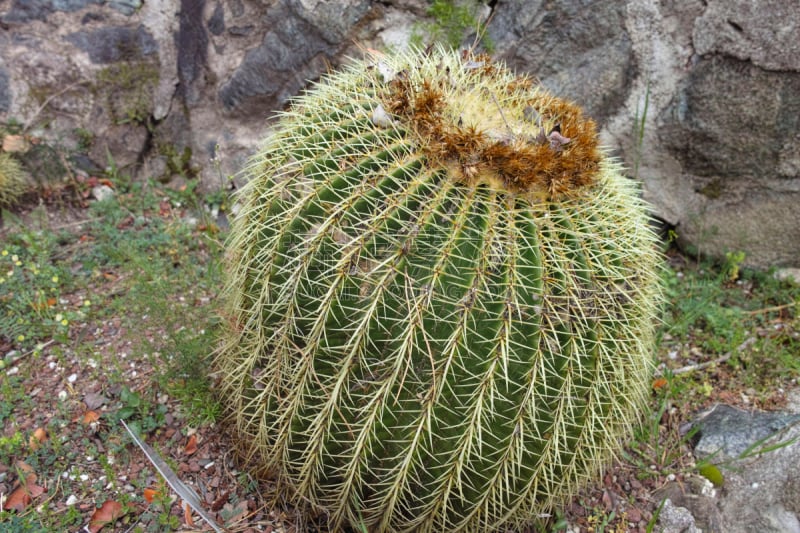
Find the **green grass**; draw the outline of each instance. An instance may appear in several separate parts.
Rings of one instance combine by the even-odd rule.
[[[433,0],[428,8],[427,14],[430,20],[416,25],[410,39],[411,44],[422,48],[439,43],[457,49],[465,38],[472,32],[477,34],[476,40],[486,51],[491,53],[494,48],[494,44],[489,37],[484,34],[486,29],[478,19],[482,4],[474,0],[463,2],[456,2],[452,0]]]
[[[737,384],[751,387],[766,388],[776,380],[796,378],[800,369],[800,322],[796,308],[800,300],[800,287],[776,280],[771,274],[741,269],[739,265],[744,258],[742,254],[728,254],[728,261],[718,264],[704,263],[698,264],[686,263],[668,273],[666,281],[668,305],[665,317],[662,346],[677,360],[690,360],[700,363],[730,354],[722,366],[734,376]]]

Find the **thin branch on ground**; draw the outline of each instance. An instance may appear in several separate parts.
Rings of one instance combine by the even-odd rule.
[[[698,370],[702,370],[727,361],[734,355],[741,352],[754,343],[756,339],[753,337],[749,337],[733,350],[727,352],[721,356],[710,361],[689,365],[675,369],[670,372],[674,375],[678,375]]]
[[[764,308],[750,311],[746,312],[747,315],[755,315],[760,314],[787,309],[798,305],[799,301],[794,301],[789,303],[781,305]]]

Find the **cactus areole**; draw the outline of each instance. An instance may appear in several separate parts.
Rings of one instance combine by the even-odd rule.
[[[529,524],[554,509],[606,466],[635,422],[647,396],[658,301],[658,253],[637,188],[598,147],[596,127],[576,106],[553,96],[485,56],[439,50],[386,56],[374,54],[326,78],[294,102],[262,149],[244,170],[249,181],[240,196],[242,206],[229,235],[226,331],[215,362],[240,441],[259,472],[276,477],[296,499],[323,513],[332,531],[349,526],[361,531],[504,531]]]

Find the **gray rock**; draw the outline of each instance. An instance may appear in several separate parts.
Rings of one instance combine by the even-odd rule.
[[[702,16],[697,19],[694,26],[693,39],[697,54],[719,54],[737,58],[769,70],[800,70],[800,42],[797,23],[800,10],[800,3],[795,0],[761,0],[757,3],[746,0],[710,0]]]
[[[365,14],[370,3],[363,0],[352,0],[343,3],[303,2],[296,0],[284,0],[269,9],[265,16],[267,30],[260,45],[248,51],[242,62],[230,78],[220,89],[219,97],[227,110],[247,114],[259,113],[263,116],[265,109],[278,109],[310,80],[316,79],[326,68],[329,58],[337,52],[351,27]]]
[[[158,52],[158,47],[153,37],[143,25],[136,28],[121,26],[110,26],[91,31],[81,31],[69,34],[65,39],[88,54],[91,61],[98,64],[104,64],[122,61],[135,61]]]
[[[202,87],[202,75],[206,67],[207,59],[208,40],[202,20],[202,16],[205,0],[181,0],[180,24],[177,39],[177,54],[179,87],[184,100],[187,104],[193,104],[198,101]]]
[[[129,16],[133,15],[136,11],[142,7],[143,0],[112,0],[109,2],[109,6],[114,9],[125,15]]]
[[[684,170],[703,179],[699,192],[713,199],[732,196],[726,189],[736,188],[736,178],[754,179],[763,178],[764,169],[777,169],[781,151],[788,140],[793,140],[800,127],[800,73],[788,75],[766,71],[755,66],[751,63],[719,56],[699,61],[682,84],[673,101],[661,114],[659,134],[664,146],[682,163]]]
[[[5,23],[26,23],[36,20],[45,20],[51,14],[57,11],[74,12],[82,9],[90,4],[100,4],[104,0],[14,0],[9,10],[0,19]]]
[[[4,68],[0,67],[0,112],[6,112],[10,109],[11,105],[11,94],[9,84],[9,77],[8,72]]]
[[[747,452],[752,452],[758,448],[772,436],[800,420],[800,414],[773,412],[749,412],[720,403],[712,409],[700,415],[693,425],[699,430],[696,435],[699,439],[694,448],[694,453],[698,458],[707,459],[715,463],[720,463],[738,458]]]
[[[781,281],[787,281],[795,284],[800,285],[800,268],[786,268],[777,270],[774,274],[775,278]]]
[[[207,26],[209,30],[212,34],[217,36],[221,35],[225,30],[224,10],[221,4],[217,3],[215,7],[212,15],[207,22]]]
[[[800,440],[800,423],[796,422],[771,440],[767,444],[782,443],[786,444],[766,453],[735,462],[729,468],[724,470],[725,478],[724,493],[718,505],[725,522],[726,533],[800,533]]]
[[[696,425],[700,427],[700,438],[694,450],[695,457],[715,463],[724,475],[722,490],[718,492],[716,506],[720,522],[711,522],[713,531],[729,533],[800,533],[800,413],[787,412],[748,412],[722,404],[701,416]]]
[[[497,49],[497,54],[517,70],[529,72],[555,93],[579,102],[591,116],[602,123],[617,111],[623,102],[635,71],[633,63],[634,59],[631,42],[625,22],[625,2],[617,1],[596,2],[590,5],[581,1],[552,2],[517,0],[499,0],[495,6],[488,32]]]
[[[718,509],[716,500],[717,492],[712,483],[700,475],[688,475],[680,482],[672,481],[657,489],[652,496],[654,501],[659,504],[668,500],[674,508],[685,509],[690,514],[694,522],[694,526],[705,533],[726,533],[723,524],[723,517]],[[680,510],[678,514],[684,514]],[[671,522],[668,517],[667,522]]]
[[[661,113],[656,131],[661,145],[681,166],[684,183],[682,192],[691,206],[678,228],[681,241],[706,254],[722,256],[728,251],[746,251],[746,265],[792,265],[800,255],[800,213],[796,208],[800,199],[800,181],[796,164],[800,127],[800,73],[781,73],[766,71],[748,62],[717,56],[699,60],[683,81],[670,104]]]
[[[661,510],[658,520],[659,531],[662,533],[702,533],[702,530],[697,528],[694,518],[689,510],[683,507],[678,507],[674,505],[670,499],[666,499]]]
[[[779,71],[769,69],[778,65],[765,59],[772,44],[768,45],[765,36],[778,28],[800,28],[800,1],[783,2],[779,22],[767,6],[739,1],[677,1],[635,0],[627,4],[625,24],[633,42],[636,74],[622,109],[608,123],[603,133],[604,143],[619,147],[628,165],[635,163],[638,175],[645,182],[645,195],[661,218],[675,226],[681,246],[691,252],[720,258],[732,250],[746,253],[745,266],[764,268],[772,266],[797,266],[800,262],[800,178],[800,79],[792,59],[776,59],[789,68]],[[734,42],[728,34],[738,23],[748,37]],[[642,116],[646,108],[646,120],[637,129],[631,119]],[[750,50],[746,55],[736,48],[749,42]],[[741,13],[749,13],[747,22],[739,23]]]

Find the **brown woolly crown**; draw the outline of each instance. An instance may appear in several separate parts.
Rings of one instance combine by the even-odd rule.
[[[381,96],[385,109],[419,136],[421,147],[432,161],[445,167],[460,181],[474,185],[484,183],[515,193],[531,193],[549,198],[574,196],[596,182],[601,155],[598,145],[596,125],[574,104],[546,93],[525,76],[517,76],[485,55],[464,53],[458,65],[440,65],[422,70],[411,66],[394,75],[385,87]]]

